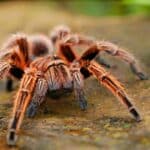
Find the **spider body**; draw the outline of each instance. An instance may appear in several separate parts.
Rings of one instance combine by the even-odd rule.
[[[68,64],[60,58],[57,56],[49,56],[46,58],[41,59],[43,60],[39,60],[40,62],[37,61],[35,64],[31,64],[39,70],[44,70],[44,76],[48,83],[48,90],[49,96],[54,97],[58,97],[65,93],[72,92],[73,88],[73,81],[72,77],[70,73],[70,69],[68,68]],[[45,59],[47,59],[46,63],[45,60]],[[44,61],[44,64],[41,63]],[[42,64],[39,64],[40,63]]]
[[[80,108],[84,111],[87,107],[87,101],[84,92],[84,79],[92,75],[96,77],[99,82],[107,88],[127,107],[129,111],[135,119],[136,121],[140,121],[141,119],[140,115],[133,104],[132,104],[123,87],[118,80],[109,73],[102,67],[97,63],[93,60],[103,48],[98,42],[96,45],[91,46],[83,53],[81,57],[78,56],[68,43],[63,43],[63,42],[59,44],[59,48],[55,56],[51,55],[40,58],[35,59],[25,71],[25,73],[22,78],[19,90],[16,97],[14,105],[12,118],[10,122],[9,128],[8,130],[7,141],[9,145],[16,145],[16,135],[19,129],[23,118],[26,111],[28,115],[26,116],[31,117],[35,116],[36,112],[37,112],[40,105],[45,99],[46,94],[49,92],[52,97],[52,93],[57,93],[55,94],[66,92],[74,92],[75,98],[79,104]]]

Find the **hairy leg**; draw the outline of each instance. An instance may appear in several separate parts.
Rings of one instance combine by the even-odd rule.
[[[127,107],[129,111],[133,116],[136,120],[136,121],[140,121],[141,119],[140,115],[133,104],[132,104],[123,87],[117,79],[116,79],[102,68],[101,66],[94,62],[92,62],[88,67],[88,69],[100,82],[102,84],[110,90],[115,96],[119,98],[122,103]]]
[[[104,51],[109,54],[113,56],[115,56],[128,63],[130,67],[132,72],[136,75],[137,75],[138,78],[142,80],[147,80],[148,78],[148,76],[142,71],[137,62],[135,58],[129,53],[121,48],[120,48],[116,45],[112,43],[104,41],[99,41],[101,42],[97,42],[98,49],[101,51]],[[70,44],[72,46],[79,45],[83,45],[90,46],[95,44],[93,43],[95,43],[93,38],[80,35],[76,34],[69,34],[68,36],[64,37],[63,42],[65,44]],[[100,56],[97,56],[95,60],[107,68],[108,68],[112,67],[99,55]]]
[[[44,101],[45,97],[48,87],[46,80],[44,78],[40,78],[40,80],[39,78],[36,84],[36,88],[35,88],[33,97],[27,109],[27,117],[33,117],[35,116],[38,109],[38,108],[43,101]]]
[[[1,79],[6,76],[7,76],[9,71],[11,67],[7,62],[5,62],[1,61],[0,64],[0,79]]]
[[[1,79],[9,74],[9,73],[11,66],[7,63],[2,61],[1,63],[0,61],[0,79]],[[12,81],[13,83],[12,78],[11,80],[8,76],[6,83],[6,91],[11,91],[12,89]]]
[[[16,134],[18,131],[22,122],[24,115],[24,114],[29,103],[31,99],[37,79],[37,77],[30,74],[25,74],[22,79],[20,87],[16,97],[13,109],[13,113],[8,130],[7,141],[8,145],[15,145],[16,143],[17,138]]]
[[[9,73],[11,67],[8,63],[1,61],[0,64],[0,80],[7,76]]]
[[[81,75],[80,70],[76,68],[72,68],[71,72],[72,70],[73,84],[73,88],[75,93],[75,97],[76,99],[79,103],[81,110],[85,110],[87,107],[87,103],[83,88],[84,88],[83,80],[83,76]]]
[[[104,41],[99,41],[101,42],[97,42],[97,47],[100,51],[104,51],[109,54],[113,56],[115,56],[124,61],[128,63],[129,64],[131,69],[133,73],[139,77],[139,79],[144,80],[148,79],[148,76],[146,75],[145,74],[141,69],[138,64],[137,60],[129,53],[123,49],[112,43]]]
[[[80,72],[80,70],[79,66],[76,67],[74,61],[78,58],[77,54],[73,51],[72,47],[67,43],[60,43],[58,52],[57,52],[59,56],[67,61],[67,62],[72,63],[73,63],[71,67],[70,68],[70,69],[72,73],[73,82],[73,86],[75,94],[75,96],[77,100],[79,103],[81,109],[84,110],[87,108],[87,102],[84,94],[83,87],[83,78]],[[86,74],[84,70],[82,71],[83,75]],[[86,77],[87,77],[90,75],[88,74]],[[70,78],[67,80],[71,80]],[[80,64],[76,64],[78,65]]]
[[[69,44],[73,46],[82,45],[89,46],[93,44],[94,42],[94,38],[82,35],[76,34],[69,34],[62,39],[64,43]]]

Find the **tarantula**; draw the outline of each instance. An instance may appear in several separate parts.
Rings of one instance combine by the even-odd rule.
[[[28,67],[31,62],[37,57],[42,56],[49,54],[51,54],[53,50],[53,46],[51,42],[48,37],[44,36],[45,35],[40,35],[28,36],[24,34],[19,33],[19,34],[14,35],[9,38],[2,47],[2,48],[0,52],[0,79],[6,76],[7,76],[6,90],[11,92],[13,83],[12,79],[21,79],[22,76],[26,67]]]
[[[50,55],[39,58],[30,63],[30,65],[25,71],[25,73],[22,78],[19,90],[15,99],[15,103],[14,103],[12,119],[11,119],[8,131],[7,140],[8,145],[15,145],[17,137],[17,133],[19,129],[26,111],[28,117],[33,117],[36,113],[40,105],[45,99],[46,93],[49,92],[49,95],[65,93],[74,91],[76,100],[77,100],[82,110],[85,110],[87,107],[87,102],[84,93],[84,80],[90,76],[95,76],[99,82],[107,88],[126,106],[131,114],[132,114],[136,121],[140,121],[141,119],[140,115],[133,104],[132,104],[123,87],[118,80],[109,73],[100,65],[94,61],[92,61],[100,51],[104,49],[103,43],[97,43],[91,46],[79,57],[72,48],[69,43],[59,43],[59,48],[55,56]]]
[[[137,62],[135,58],[129,53],[123,49],[112,43],[105,41],[99,42],[102,43],[103,43],[103,49],[95,59],[96,61],[102,65],[107,68],[111,68],[111,65],[100,56],[102,56],[102,52],[106,52],[108,54],[116,57],[128,63],[130,67],[132,72],[141,80],[147,80],[148,78],[148,76],[142,71]],[[72,44],[72,46],[82,45],[83,46],[88,46],[92,45],[96,42],[97,42],[94,38],[78,34],[73,34],[68,26],[64,25],[59,25],[55,27],[54,28],[50,33],[50,38],[54,46],[55,45],[56,45],[58,40],[62,39],[67,42],[71,44]]]

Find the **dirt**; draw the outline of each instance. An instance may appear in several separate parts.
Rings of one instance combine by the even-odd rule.
[[[109,93],[104,89],[98,85],[94,79],[89,79],[86,83],[86,89],[85,87],[86,94],[88,101],[88,109],[85,111],[81,111],[75,100],[73,94],[67,97],[63,97],[58,101],[53,101],[48,98],[45,104],[43,104],[36,117],[32,119],[25,118],[21,129],[19,133],[19,139],[17,144],[18,146],[12,149],[34,149],[32,150],[43,149],[45,150],[50,149],[61,149],[62,147],[65,149],[108,149],[142,149],[149,149],[150,145],[150,129],[149,125],[150,121],[149,113],[149,101],[150,95],[149,93],[150,87],[146,86],[150,83],[149,81],[137,81],[137,83],[128,87],[128,92],[141,113],[143,120],[139,123],[135,122],[126,109]],[[0,145],[0,149],[9,149],[6,145],[6,137],[8,123],[12,107],[10,100],[12,101],[12,94],[1,93],[0,116],[0,138],[2,141]],[[94,85],[95,89],[91,89]],[[9,95],[6,98],[5,94]]]

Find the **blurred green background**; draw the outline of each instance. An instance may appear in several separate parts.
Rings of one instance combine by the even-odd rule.
[[[50,8],[61,9],[71,13],[93,16],[115,16],[134,15],[144,15],[149,16],[150,14],[150,1],[148,0],[0,0],[1,3],[6,2],[12,2],[16,3],[27,2],[39,3],[44,4]]]
[[[139,14],[148,15],[146,16],[150,15],[150,1],[148,0],[57,0],[58,4],[61,8],[66,10],[72,13],[76,13],[81,14],[93,16],[117,16],[138,14],[139,16]]]

